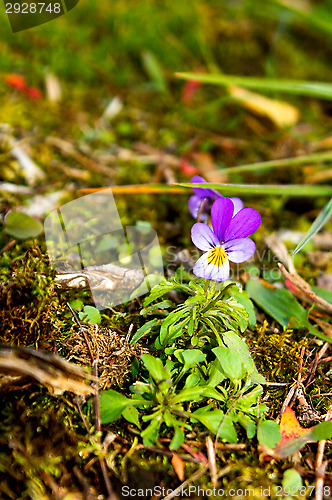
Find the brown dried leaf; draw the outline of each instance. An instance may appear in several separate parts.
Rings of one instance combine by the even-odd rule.
[[[69,391],[79,395],[87,396],[93,393],[94,389],[84,381],[88,378],[95,379],[90,374],[81,368],[63,359],[59,356],[55,354],[24,347],[18,347],[5,344],[0,344],[0,372],[6,376],[10,375],[33,378],[47,387],[50,392],[55,395],[61,395],[64,391]],[[15,377],[15,384],[17,381],[17,377]]]

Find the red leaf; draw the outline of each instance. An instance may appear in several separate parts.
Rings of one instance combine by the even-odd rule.
[[[7,85],[20,91],[25,91],[27,87],[27,84],[24,76],[17,74],[9,74],[5,75],[4,80]]]
[[[283,442],[293,438],[296,438],[311,430],[307,428],[302,428],[300,424],[297,419],[295,412],[291,408],[287,406],[282,416],[280,424],[281,437],[281,441],[276,445],[279,446]]]
[[[184,158],[182,158],[181,161],[180,166],[180,170],[183,174],[188,176],[191,177],[198,174],[198,169],[187,160]]]
[[[178,477],[180,481],[183,481],[184,479],[184,463],[180,457],[178,455],[174,454],[173,455],[171,462]]]
[[[25,92],[30,98],[35,99],[40,99],[42,96],[42,94],[40,90],[34,87],[27,87],[25,90]]]

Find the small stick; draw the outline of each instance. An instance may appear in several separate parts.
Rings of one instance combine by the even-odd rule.
[[[315,358],[311,364],[309,368],[309,376],[307,381],[306,382],[306,388],[310,385],[314,377],[314,375],[317,369],[318,364],[320,360],[324,355],[330,344],[329,342],[325,342],[322,347],[316,355]]]
[[[304,280],[296,273],[289,273],[284,266],[280,263],[278,263],[278,266],[281,270],[286,279],[288,279],[295,287],[301,291],[310,302],[314,302],[319,307],[324,310],[330,314],[332,314],[332,305],[325,300],[320,297],[314,292],[312,290],[308,283]]]
[[[215,486],[217,485],[217,476],[216,457],[215,450],[213,442],[210,436],[208,436],[206,440],[207,455],[208,459],[208,463],[210,471],[211,481],[214,487]]]
[[[11,248],[15,243],[16,245],[16,241],[17,240],[13,239],[11,240],[0,250],[0,254],[4,253],[5,252]]]
[[[324,496],[324,487],[325,473],[328,463],[328,461],[323,462],[326,440],[322,440],[318,442],[318,447],[315,466],[316,477],[315,490],[315,500],[323,500]],[[326,421],[331,420],[332,416],[332,407],[331,405],[325,419]]]
[[[201,469],[200,469],[193,474],[185,481],[178,487],[169,494],[162,499],[163,500],[171,500],[175,497],[179,495],[183,490],[186,487],[192,482],[193,482],[201,477],[206,471],[209,467],[209,464],[207,464]]]
[[[281,417],[283,414],[285,410],[285,409],[289,404],[294,395],[294,393],[298,391],[297,384],[295,383],[290,389],[286,397],[282,406],[282,408],[279,415],[276,420],[276,423],[280,424]]]

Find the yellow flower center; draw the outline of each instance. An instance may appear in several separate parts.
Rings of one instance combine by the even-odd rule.
[[[226,251],[221,247],[220,246],[214,248],[209,251],[208,256],[208,264],[212,264],[216,266],[221,267],[227,259]]]

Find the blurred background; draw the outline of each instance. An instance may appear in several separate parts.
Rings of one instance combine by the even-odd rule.
[[[244,0],[240,1],[196,0],[190,3],[152,0],[128,1],[80,0],[79,4],[66,14],[46,24],[13,34],[3,5],[1,19],[0,72],[1,180],[19,187],[2,188],[5,205],[20,207],[31,215],[42,218],[56,205],[92,188],[133,184],[188,182],[196,173],[211,181],[250,184],[319,184],[331,181],[331,171],[318,159],[287,168],[252,169],[233,172],[229,167],[266,161],[329,152],[331,141],[331,49],[332,30],[331,1],[310,2]],[[327,200],[316,196],[295,200],[266,196],[259,203],[265,214],[265,223],[280,227],[294,224],[294,212],[299,216],[322,207]],[[130,223],[130,213],[147,201],[150,215],[160,221],[180,219],[188,197],[159,194],[158,211],[154,210],[156,197],[144,197],[144,188],[127,213],[125,223]],[[193,72],[203,78],[211,74],[222,76],[255,77],[254,87],[249,88],[234,78],[216,85],[178,77],[179,72]],[[308,228],[307,218],[296,222],[303,230]],[[293,80],[300,81],[300,88],[293,84]],[[284,88],[283,79],[290,81]],[[242,193],[246,200],[251,195]]]

